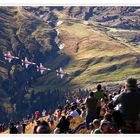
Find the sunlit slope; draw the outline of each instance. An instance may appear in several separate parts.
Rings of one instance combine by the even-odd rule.
[[[75,117],[77,118],[73,118],[70,122],[70,126],[71,130],[75,130],[73,129],[77,128],[77,126],[84,122],[84,118],[80,117]],[[32,123],[30,123],[26,126],[25,133],[26,134],[33,134],[34,128],[36,124],[36,122]],[[89,131],[85,128],[86,129],[82,129],[78,132],[75,133],[82,134],[87,134],[91,132]],[[55,127],[56,129],[56,125],[59,124],[55,121],[53,126],[52,126],[49,124],[51,127],[51,134],[55,133],[54,132]],[[1,133],[0,134],[9,134],[9,129]],[[48,119],[48,117],[41,117],[40,120],[44,120],[47,121]]]
[[[88,26],[80,23],[65,23],[61,25],[60,30],[60,37],[62,41],[62,42],[66,44],[66,46],[64,49],[64,53],[68,55],[72,58],[72,60],[66,68],[67,72],[72,72],[75,76],[72,80],[73,83],[83,85],[83,86],[88,84],[89,85],[95,82],[102,81],[112,81],[121,80],[129,76],[136,76],[138,79],[140,73],[139,70],[139,51],[138,49],[119,41],[112,38],[108,36],[105,32],[98,30],[92,26]]]
[[[67,7],[66,9],[65,7],[63,12],[54,9],[54,16],[58,16],[64,23],[58,27],[57,27],[60,33],[57,37],[56,34],[56,30],[52,28],[38,16],[33,12],[28,11],[21,7],[10,7],[6,8],[1,8],[1,15],[0,15],[2,35],[0,39],[1,51],[5,52],[10,49],[15,54],[20,56],[20,58],[24,58],[27,54],[31,61],[42,62],[46,66],[50,67],[54,70],[48,74],[47,71],[44,75],[37,79],[37,82],[32,85],[33,88],[39,91],[40,89],[45,90],[49,88],[66,87],[72,86],[75,87],[86,87],[87,85],[91,85],[95,82],[112,81],[122,80],[129,76],[134,76],[139,78],[139,49],[132,46],[127,42],[121,39],[115,38],[111,35],[117,32],[127,32],[130,30],[119,30],[115,28],[107,28],[108,30],[106,32],[105,27],[100,29],[96,20],[96,26],[94,26],[94,19],[91,25],[85,24],[83,19],[77,20],[75,16],[70,18]],[[66,78],[62,80],[56,76],[55,69],[61,66],[65,70],[71,74],[71,75]],[[48,54],[51,55],[55,53],[57,54],[57,45],[62,44],[60,43],[65,43],[65,48],[62,50],[60,55],[56,55],[53,57],[46,57]],[[4,80],[7,76],[7,71],[4,65],[0,69],[1,76]],[[36,9],[36,11],[40,12],[40,9]],[[39,52],[42,57],[38,54]],[[70,20],[66,19],[69,18]]]

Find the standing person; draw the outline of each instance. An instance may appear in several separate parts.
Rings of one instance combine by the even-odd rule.
[[[86,109],[84,105],[82,105],[81,108],[81,115],[79,115],[83,118],[85,118],[86,114]]]
[[[4,124],[0,124],[0,128],[1,130],[0,131],[3,132],[4,130]]]
[[[47,110],[43,109],[42,114],[43,117],[47,116],[46,115],[46,111]]]
[[[31,122],[34,123],[34,115],[32,113]]]
[[[67,114],[71,107],[70,101],[68,100],[66,100],[66,105],[64,106],[64,110],[65,116]]]
[[[28,123],[30,120],[30,115],[28,113],[27,118]]]
[[[81,103],[79,98],[77,98],[76,101],[77,105],[79,105]]]
[[[58,105],[58,109],[62,112],[63,109],[61,105]]]
[[[18,134],[22,134],[23,132],[23,125],[19,122],[17,122],[17,126],[16,126],[18,133]]]
[[[23,134],[25,134],[26,126],[26,124],[23,120],[22,124],[23,130]]]
[[[104,94],[102,89],[102,85],[98,84],[100,85],[97,85],[96,90],[94,93],[95,98],[99,101],[100,100],[103,98],[104,98]]]
[[[101,107],[100,100],[104,98],[104,94],[102,88],[103,87],[99,84],[100,85],[97,85],[96,89],[97,89],[95,93],[94,94],[95,98],[98,100],[97,109],[97,114],[96,118],[98,118],[99,120]]]
[[[129,78],[126,83],[125,89],[124,91],[126,92],[121,93],[114,102],[114,106],[115,105],[121,104],[121,107],[119,109],[121,113],[122,119],[121,132],[124,133],[140,133],[140,115],[139,117],[140,113],[140,92],[137,86],[137,80],[133,78]]]
[[[0,124],[0,132],[2,132],[2,124]]]
[[[35,119],[38,120],[40,116],[40,115],[39,111],[36,111],[35,114]]]
[[[56,121],[58,122],[61,117],[61,115],[62,111],[59,109],[58,108],[55,112],[56,116]]]
[[[17,128],[15,127],[14,123],[10,123],[9,129],[9,133],[12,134],[17,134],[18,132]]]
[[[94,94],[95,93],[91,92],[89,97],[88,98],[87,97],[85,101],[86,109],[87,109],[86,112],[86,124],[88,130],[89,128],[89,123],[91,123],[96,117],[96,113],[97,103],[97,99],[95,99]]]
[[[55,125],[54,124],[54,121],[55,119],[53,114],[51,114],[48,121],[49,121],[51,126]]]

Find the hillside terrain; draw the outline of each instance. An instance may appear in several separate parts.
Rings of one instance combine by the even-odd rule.
[[[68,94],[67,90],[84,89],[93,88],[95,84],[100,82],[105,84],[124,80],[128,77],[133,77],[140,78],[140,19],[140,7],[64,7],[0,7],[0,97],[0,114],[1,116],[0,121],[7,121],[11,118],[15,118],[18,116],[23,117],[24,115],[34,111],[39,108],[40,110],[44,108],[53,109],[59,104],[63,104]],[[10,63],[4,59],[4,55],[7,51],[11,51],[12,54],[22,59],[26,57],[37,64],[42,63],[43,65],[52,69],[50,72],[46,72],[42,75],[36,71],[36,67],[32,65],[27,69],[21,66],[20,60],[15,60]],[[54,71],[60,67],[70,74],[63,79],[56,76],[56,71]],[[85,96],[83,92],[80,96]],[[59,46],[64,45],[63,49]]]
[[[77,117],[73,118],[70,122],[70,129],[73,130],[77,128],[77,126],[83,123],[84,123],[84,119],[81,117]],[[35,120],[32,124],[31,122],[27,124],[25,131],[25,134],[33,134],[34,130],[35,125],[36,127],[36,123]],[[78,132],[76,133],[81,134],[90,134],[90,131],[85,128],[83,129],[82,129]],[[59,124],[55,121],[53,126],[52,127],[50,123],[49,122],[50,129],[51,127],[51,131],[52,133],[50,134],[53,134],[54,130],[56,127],[57,124]],[[44,117],[42,117],[38,120],[42,121],[43,120],[48,121],[48,116]],[[9,134],[9,129],[5,130],[4,132],[0,133],[1,134]]]

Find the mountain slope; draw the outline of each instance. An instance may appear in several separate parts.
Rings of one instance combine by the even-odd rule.
[[[121,81],[130,76],[140,78],[140,47],[139,49],[140,42],[139,37],[140,31],[140,18],[139,20],[140,11],[140,7],[0,7],[0,80],[1,100],[0,109],[2,110],[1,115],[5,112],[6,119],[4,117],[0,120],[7,120],[11,117],[15,117],[19,115],[21,117],[29,113],[29,110],[33,112],[38,108],[38,104],[41,104],[39,109],[42,109],[46,101],[50,104],[45,106],[45,107],[53,109],[60,103],[62,99],[66,99],[67,95],[67,89],[88,88],[92,88],[95,83],[102,82],[106,83],[107,82]],[[36,71],[36,66],[31,66],[27,69],[21,66],[21,60],[13,61],[11,64],[4,60],[4,55],[7,51],[11,51],[12,54],[17,56],[21,59],[25,57],[39,65],[39,63],[43,63],[43,65],[52,69],[52,72],[46,72],[42,75]],[[63,80],[56,76],[56,71],[59,67],[63,67],[66,72],[70,73],[70,75],[65,77]],[[63,49],[60,48],[61,45],[65,45]],[[55,97],[56,93],[59,98]],[[24,110],[21,114],[22,107]],[[65,94],[61,94],[62,91]],[[49,100],[51,96],[51,101]]]

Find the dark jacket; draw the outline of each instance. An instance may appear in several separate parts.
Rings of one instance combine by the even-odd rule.
[[[68,120],[65,118],[61,118],[60,122],[58,123],[57,128],[61,129],[60,130],[60,133],[66,133],[69,129],[70,124],[69,120]]]
[[[127,120],[125,119],[130,120],[137,120],[139,119],[140,111],[140,94],[139,90],[135,89],[137,90],[130,90],[127,92],[120,94],[114,103],[114,105],[121,104],[121,106],[120,110],[122,114],[124,119]]]
[[[10,132],[8,133],[13,134],[17,134],[18,132],[17,128],[15,126],[11,126],[10,128]]]
[[[85,101],[85,102],[87,109],[87,115],[90,115],[95,116],[96,113],[97,101],[98,103],[97,99],[96,99],[93,97],[89,96]]]

